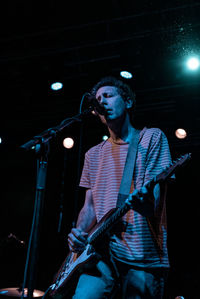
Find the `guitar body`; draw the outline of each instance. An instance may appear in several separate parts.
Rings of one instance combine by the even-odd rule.
[[[71,298],[71,294],[75,287],[78,279],[80,275],[83,270],[92,266],[98,262],[99,256],[95,251],[93,246],[88,243],[85,249],[82,253],[78,254],[79,253],[70,252],[64,261],[56,275],[50,288],[48,295],[53,298],[58,299],[65,297],[66,298]],[[94,226],[94,227],[89,234],[88,241],[91,239],[94,234],[99,231],[106,221],[114,211],[116,209],[113,209],[106,214],[98,224]]]
[[[87,264],[87,267],[95,263],[97,259],[97,256],[94,251],[91,245],[89,244],[88,244],[85,249],[80,255],[76,253],[69,253],[69,254],[63,263],[56,276],[51,287],[51,289],[48,294],[50,296],[54,298],[61,298],[65,297],[71,293],[73,289],[75,282],[77,282],[79,276],[81,272]]]

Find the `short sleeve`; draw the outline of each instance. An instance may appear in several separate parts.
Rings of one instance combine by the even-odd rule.
[[[90,188],[91,188],[90,176],[89,165],[89,154],[88,151],[85,155],[84,164],[81,177],[79,186],[81,187]]]
[[[171,156],[168,142],[167,138],[163,132],[158,129],[153,133],[149,147],[149,151],[147,157],[146,164],[145,179],[145,183],[150,180],[164,169],[170,165],[171,161]]]

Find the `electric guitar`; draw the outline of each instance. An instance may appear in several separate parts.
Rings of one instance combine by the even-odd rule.
[[[58,299],[63,297],[68,298],[67,295],[69,295],[81,272],[86,266],[92,265],[98,261],[98,255],[94,249],[96,243],[110,231],[113,227],[121,218],[124,215],[132,208],[130,204],[134,202],[135,197],[132,196],[131,200],[130,197],[126,199],[121,207],[113,209],[106,214],[102,219],[92,230],[89,234],[87,241],[87,245],[82,253],[78,253],[70,252],[64,261],[62,265],[54,278],[53,283],[49,288],[48,295],[53,298]],[[164,182],[168,178],[172,176],[176,170],[185,164],[191,158],[191,154],[189,153],[182,156],[176,160],[168,167],[156,176],[146,185],[147,189],[152,188],[158,183]]]

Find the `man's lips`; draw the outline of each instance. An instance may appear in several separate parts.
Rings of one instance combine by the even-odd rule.
[[[112,109],[106,109],[106,113],[112,112]]]

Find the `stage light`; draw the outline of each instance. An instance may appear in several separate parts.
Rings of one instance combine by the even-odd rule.
[[[55,91],[62,89],[63,85],[61,82],[55,82],[51,84],[51,89]]]
[[[0,145],[2,142],[2,138],[0,136]]]
[[[182,128],[180,128],[176,130],[175,133],[175,134],[178,139],[182,139],[186,138],[187,134],[186,130]]]
[[[106,141],[108,138],[107,134],[106,136],[105,134],[102,138],[103,141]]]
[[[200,61],[199,61],[198,57],[190,57],[187,61],[187,65],[188,69],[194,71],[198,69],[200,65]]]
[[[120,76],[126,79],[130,79],[134,76],[129,72],[127,71],[121,71],[120,74]]]
[[[68,137],[64,139],[63,142],[63,146],[68,149],[71,149],[74,145],[74,140],[72,138]]]

